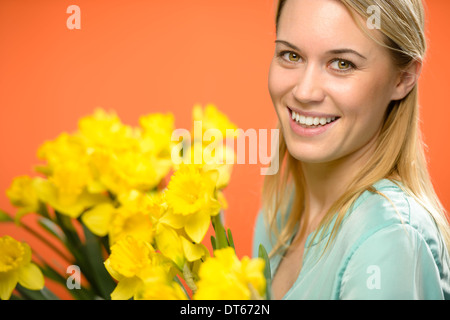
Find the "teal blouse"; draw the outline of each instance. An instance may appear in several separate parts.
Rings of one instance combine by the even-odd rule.
[[[450,258],[443,239],[434,222],[426,210],[390,180],[381,180],[373,186],[392,201],[391,202],[381,195],[367,191],[360,196],[346,215],[333,243],[321,257],[324,246],[331,232],[332,226],[312,243],[312,234],[309,235],[306,241],[301,272],[293,285],[283,298],[296,300],[305,299],[450,299]],[[273,244],[261,212],[259,212],[255,226],[253,242],[253,256],[257,257],[259,244],[263,244],[269,253]],[[269,260],[273,277],[282,258],[282,254],[276,254]]]

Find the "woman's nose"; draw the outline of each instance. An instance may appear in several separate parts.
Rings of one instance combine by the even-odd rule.
[[[306,65],[305,68],[299,69],[299,74],[298,79],[296,85],[292,88],[292,93],[295,99],[301,103],[319,102],[323,100],[325,96],[325,94],[322,86],[323,82],[321,80],[321,73],[320,68],[316,66],[312,65]]]

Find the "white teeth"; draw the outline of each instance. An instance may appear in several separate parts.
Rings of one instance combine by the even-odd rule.
[[[296,111],[291,111],[292,113],[292,119],[300,124],[309,126],[313,126],[324,125],[331,122],[336,120],[336,117],[306,117],[295,112]]]
[[[300,123],[301,123],[305,124],[306,122],[306,117],[302,115],[300,117]]]

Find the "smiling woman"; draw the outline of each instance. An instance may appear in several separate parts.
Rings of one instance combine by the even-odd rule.
[[[276,16],[276,48],[269,72],[269,90],[281,130],[279,162],[284,168],[277,175],[265,177],[263,194],[264,203],[257,222],[254,239],[254,254],[260,244],[271,250],[272,287],[274,298],[296,299],[450,299],[450,229],[440,202],[435,193],[428,174],[419,125],[418,100],[418,81],[426,51],[423,7],[420,0],[400,0],[394,5],[384,1],[346,0],[280,0]],[[369,28],[366,23],[375,4],[379,9],[381,21],[378,28]]]

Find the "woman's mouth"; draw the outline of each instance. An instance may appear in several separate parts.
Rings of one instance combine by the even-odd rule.
[[[305,128],[309,128],[312,129],[319,127],[324,126],[333,122],[340,118],[335,116],[324,117],[326,116],[321,117],[317,116],[309,116],[301,115],[298,113],[288,108],[290,113],[291,119],[295,121],[296,123]]]
[[[297,135],[305,137],[310,137],[319,136],[323,134],[333,127],[340,117],[336,115],[330,115],[314,113],[307,113],[305,112],[301,114],[298,112],[293,110],[288,107],[288,115],[290,118],[290,126],[293,131]]]

